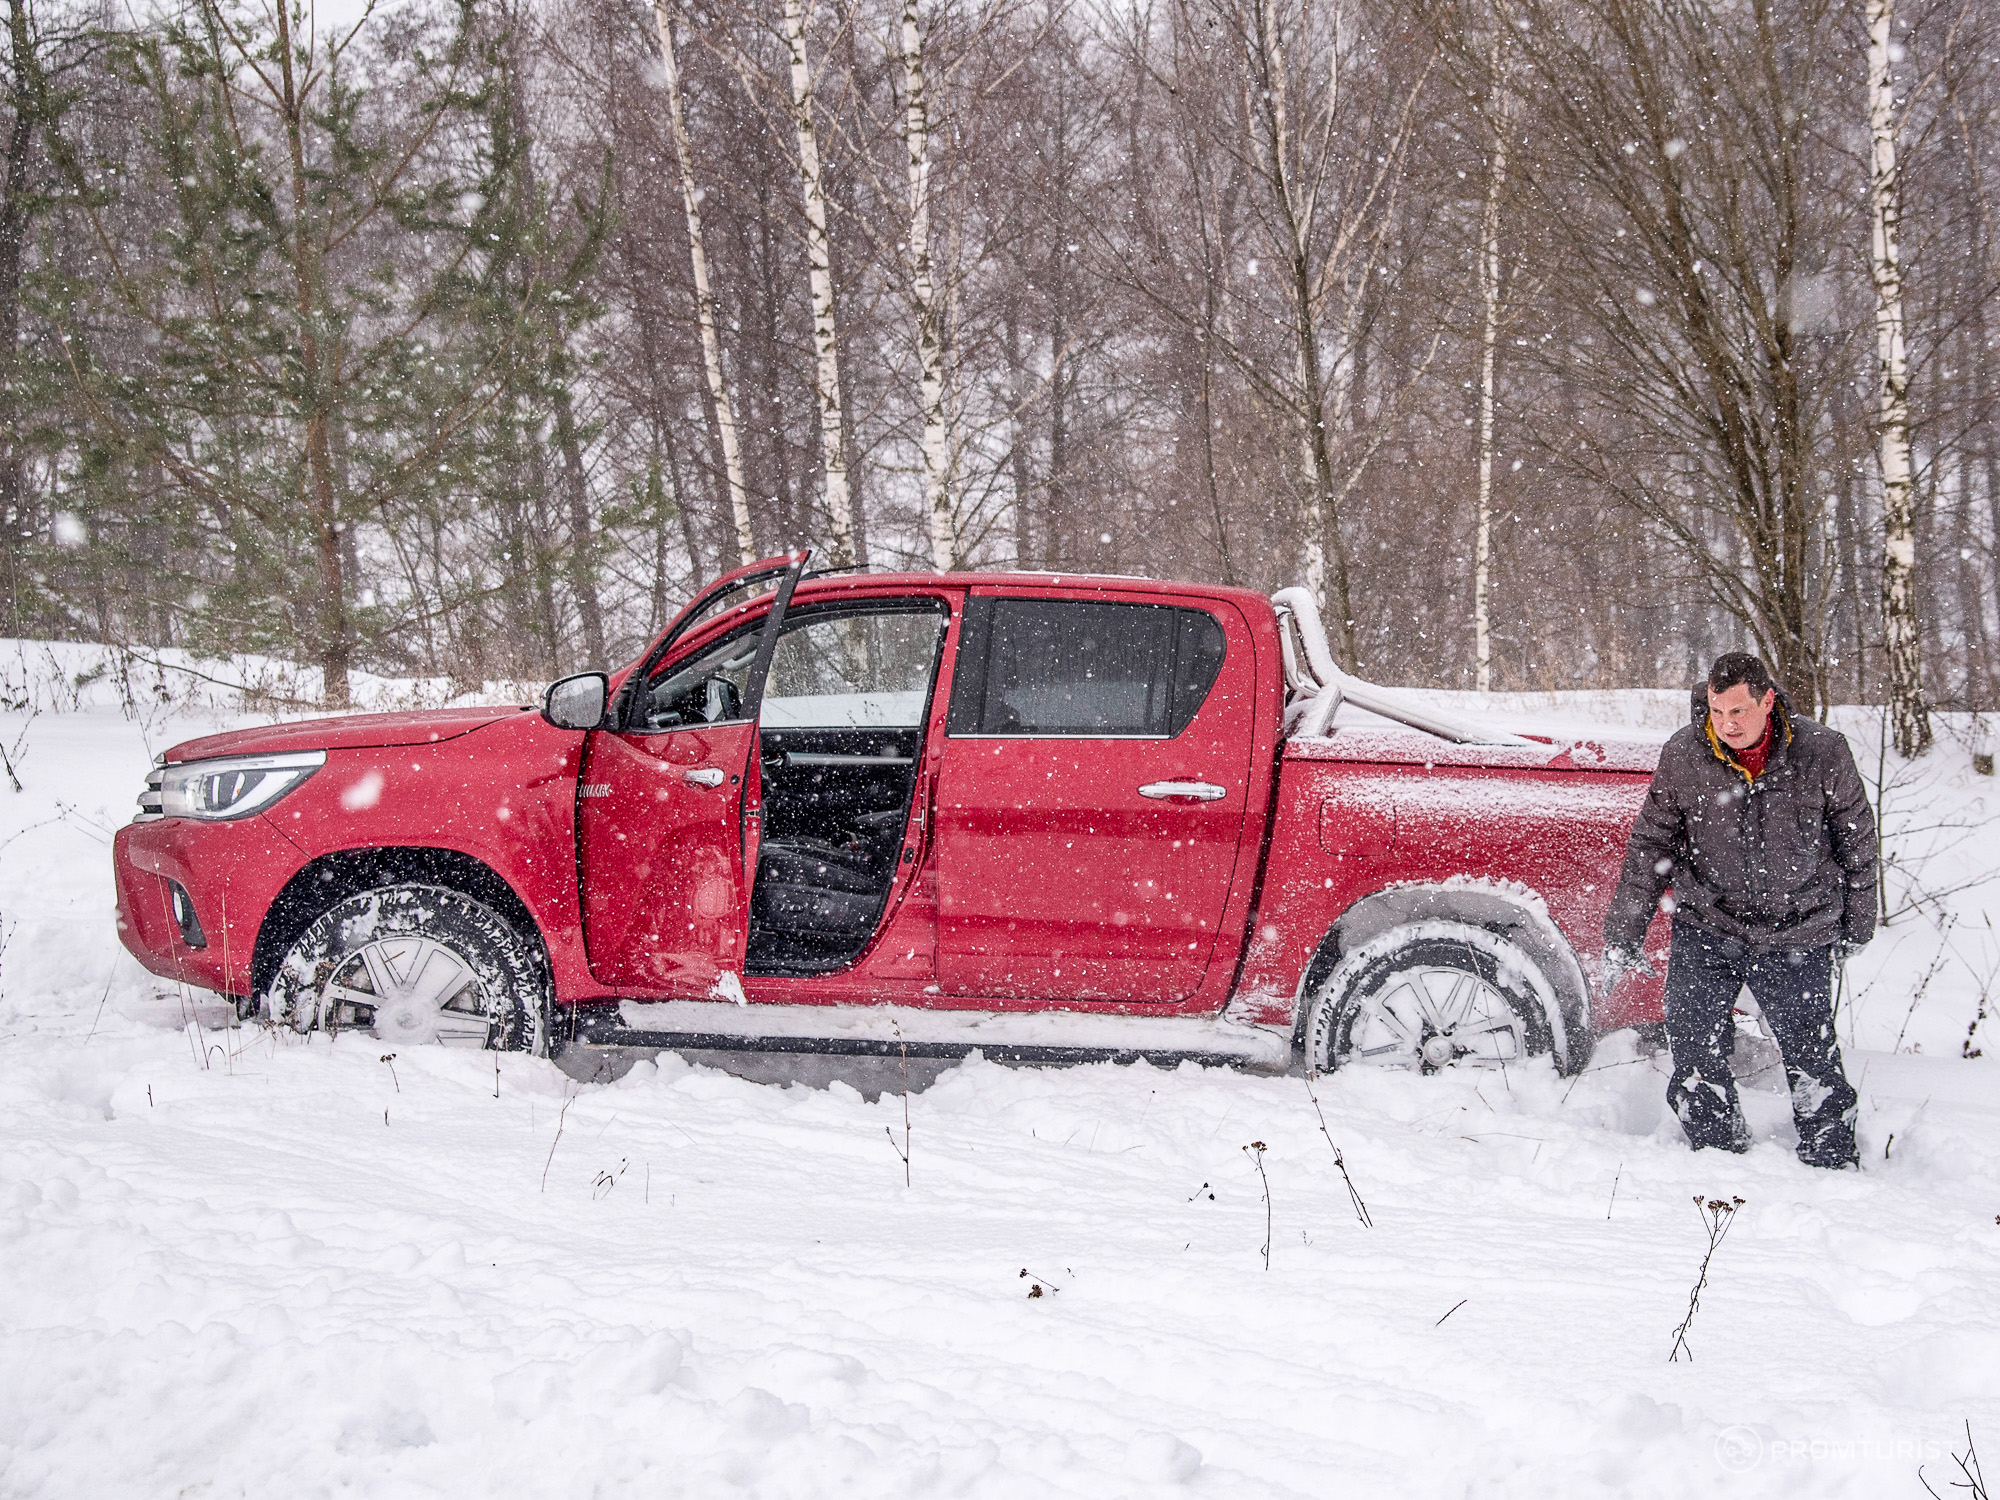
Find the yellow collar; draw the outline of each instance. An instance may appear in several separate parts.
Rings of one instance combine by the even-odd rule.
[[[1715,732],[1711,718],[1705,716],[1703,721],[1705,734],[1713,754],[1719,759],[1743,776],[1747,785],[1754,785],[1755,778],[1725,747]],[[1783,729],[1783,742],[1789,744],[1793,737],[1788,717],[1784,715],[1780,706],[1774,702],[1771,713]]]

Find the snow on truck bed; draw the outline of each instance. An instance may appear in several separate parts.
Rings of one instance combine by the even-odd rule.
[[[1673,693],[1677,716],[1657,727],[1650,721],[1663,717],[1652,702],[1631,705],[1609,725],[1578,721],[1603,694],[1546,694],[1526,695],[1407,691],[1404,696],[1476,723],[1489,724],[1527,741],[1519,744],[1455,744],[1349,704],[1342,704],[1324,736],[1291,735],[1285,751],[1290,759],[1537,770],[1602,770],[1650,773],[1656,768],[1663,740],[1686,719],[1687,696]]]
[[[1905,1495],[1947,1483],[1967,1422],[1990,1461],[2000,1444],[2000,1066],[1958,1054],[2000,963],[1991,826],[1995,789],[1949,737],[1916,769],[1876,759],[1865,714],[1838,715],[1886,786],[1900,889],[1925,893],[1852,968],[1841,1028],[1862,1098],[1863,1174],[1816,1175],[1792,1161],[1785,1095],[1768,1078],[1745,1093],[1758,1144],[1746,1158],[1689,1155],[1663,1109],[1661,1065],[1616,1036],[1576,1081],[1530,1071],[1427,1080],[1353,1072],[1320,1082],[1327,1136],[1302,1081],[1183,1066],[1029,1070],[967,1062],[907,1098],[889,1066],[885,1093],[759,1084],[667,1056],[610,1086],[582,1087],[537,1060],[292,1037],[222,1028],[222,1009],[143,974],[117,947],[110,916],[108,832],[126,818],[152,749],[230,718],[226,708],[101,694],[102,679],[59,704],[0,714],[23,792],[0,788],[0,1496],[754,1496]],[[1745,1199],[1703,1292],[1690,1363],[1666,1361],[1704,1247],[1693,1196]],[[1358,1222],[1330,1138],[1374,1222]]]

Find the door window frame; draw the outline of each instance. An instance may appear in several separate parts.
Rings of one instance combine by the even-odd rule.
[[[692,602],[672,628],[627,677],[620,694],[614,732],[635,735],[669,734],[688,729],[718,727],[712,724],[668,726],[656,729],[632,722],[639,703],[649,690],[654,672],[665,665],[669,650],[695,626],[698,612],[717,597],[782,571],[769,611],[757,626],[762,632],[758,652],[750,668],[739,717],[721,723],[755,723],[761,706],[762,684],[792,596],[812,554],[806,548],[764,569],[755,568],[723,578]],[[724,628],[688,653],[689,657],[734,636],[734,631]],[[763,600],[760,594],[732,606],[732,612],[750,613]]]
[[[648,730],[632,725],[633,710],[655,670],[663,664],[672,649],[697,628],[731,614],[749,615],[766,596],[759,592],[728,607],[725,615],[707,616],[707,611],[730,594],[772,579],[777,580],[771,610],[779,619],[813,555],[810,547],[755,562],[726,574],[695,596],[657,641],[623,678],[611,716],[611,730],[620,733],[664,733],[672,730]],[[754,719],[753,705],[746,700],[745,708]]]

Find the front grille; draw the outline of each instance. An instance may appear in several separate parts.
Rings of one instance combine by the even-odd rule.
[[[147,775],[145,790],[136,798],[140,810],[136,821],[159,817],[163,815],[162,789],[164,777],[164,768],[157,766]]]

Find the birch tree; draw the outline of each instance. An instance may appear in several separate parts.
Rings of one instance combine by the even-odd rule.
[[[1507,161],[1507,121],[1501,74],[1504,29],[1496,15],[1491,37],[1486,106],[1489,152],[1479,260],[1479,276],[1482,313],[1478,403],[1478,459],[1474,551],[1475,685],[1481,694],[1491,690],[1490,567],[1497,351],[1502,283],[1500,216]]]
[[[940,572],[956,568],[959,558],[951,485],[952,455],[945,394],[944,347],[932,261],[930,210],[930,109],[917,0],[903,0],[900,19],[900,48],[905,98],[902,137],[907,159],[908,203],[907,259],[916,328],[922,434],[925,506],[933,564]]]
[[[836,568],[857,562],[847,474],[836,311],[825,188],[816,127],[815,78],[807,54],[805,0],[784,0],[783,27],[789,62],[791,101],[806,225],[805,234],[815,357],[815,383],[826,507],[832,536],[831,561]]]
[[[1176,93],[1207,116],[1252,184],[1251,207],[1275,262],[1264,309],[1284,330],[1283,353],[1253,349],[1245,336],[1221,341],[1235,364],[1290,418],[1297,447],[1306,584],[1331,613],[1334,649],[1345,667],[1355,664],[1355,621],[1342,511],[1388,435],[1392,399],[1370,418],[1352,399],[1358,335],[1384,272],[1398,191],[1431,64],[1424,59],[1405,77],[1380,68],[1356,88],[1370,44],[1340,8],[1323,9],[1308,0],[1186,0],[1174,14],[1189,40],[1177,50],[1183,67],[1207,69],[1204,77],[1175,76]],[[1194,313],[1169,289],[1154,302],[1183,320]],[[1441,328],[1421,358],[1419,373],[1428,369],[1441,343]],[[1226,45],[1209,44],[1218,31]]]
[[[1923,697],[1917,609],[1914,594],[1915,540],[1915,484],[1911,457],[1909,397],[1899,237],[1900,200],[1897,159],[1897,113],[1894,86],[1893,0],[1867,0],[1869,109],[1871,145],[1870,204],[1870,271],[1874,291],[1879,423],[1878,450],[1883,488],[1884,538],[1881,592],[1891,725],[1898,754],[1916,757],[1930,747],[1933,735]]]
[[[0,71],[0,237],[0,606],[11,634],[27,634],[26,622],[42,619],[43,583],[23,554],[23,540],[40,529],[30,485],[31,460],[60,446],[60,438],[50,430],[53,363],[40,357],[25,336],[24,306],[34,295],[33,241],[54,203],[47,179],[48,156],[59,151],[71,84],[60,75],[81,65],[83,52],[66,28],[51,33],[25,0],[7,0],[7,47]]]
[[[653,7],[661,49],[671,131],[683,201],[705,377],[714,412],[739,560],[745,565],[756,560],[758,553],[752,523],[734,406],[723,368],[716,303],[711,283],[701,209],[702,194],[696,180],[671,15],[665,0],[656,0]]]

